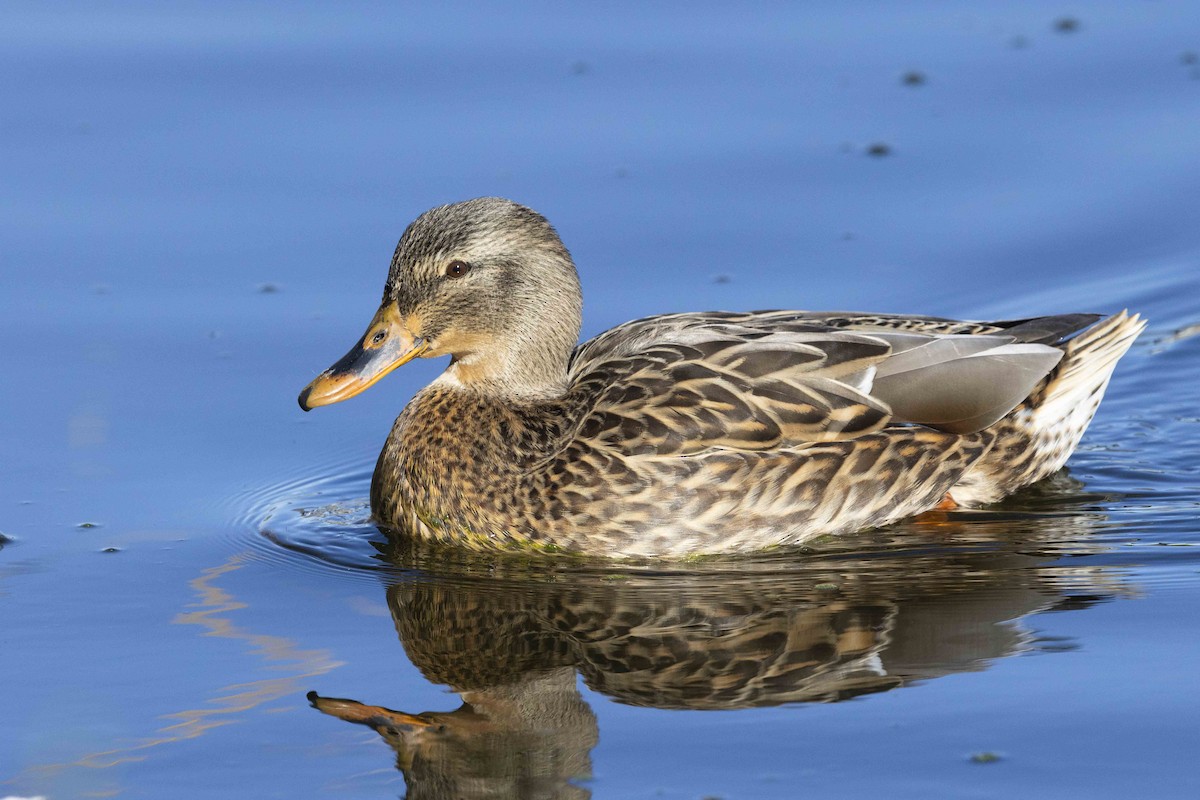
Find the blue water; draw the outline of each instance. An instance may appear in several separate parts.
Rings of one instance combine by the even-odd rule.
[[[6,3],[0,14],[0,516],[0,797],[473,797],[679,798],[1195,796],[1200,516],[1200,6],[1162,0],[1154,3],[820,4],[763,7],[527,4]],[[365,521],[369,471],[395,413],[442,365],[410,364],[352,403],[302,415],[295,394],[359,336],[377,302],[390,253],[404,225],[428,206],[493,193],[546,213],[576,257],[585,290],[585,337],[635,316],[677,310],[783,307],[882,310],[976,318],[1132,308],[1152,323],[1123,363],[1068,473],[992,509],[848,538],[818,553],[627,572],[436,560],[398,551]],[[306,693],[348,702],[318,711]]]

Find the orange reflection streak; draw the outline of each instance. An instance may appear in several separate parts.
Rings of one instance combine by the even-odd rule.
[[[234,722],[237,715],[284,696],[300,694],[299,681],[330,672],[344,663],[333,659],[328,650],[302,650],[292,641],[283,637],[246,631],[234,624],[230,618],[221,615],[248,607],[247,603],[236,600],[232,594],[215,584],[218,579],[245,566],[246,552],[232,556],[222,565],[203,570],[200,576],[189,582],[199,600],[187,606],[196,610],[179,613],[171,622],[175,625],[198,625],[206,629],[202,635],[245,641],[252,645],[249,651],[269,664],[269,669],[293,673],[286,676],[224,686],[208,701],[209,707],[186,710],[163,715],[162,719],[177,721],[158,729],[158,736],[124,747],[87,754],[72,762],[39,765],[28,769],[46,778],[68,768],[104,769],[124,763],[145,760],[151,748],[198,737],[210,730]],[[91,796],[108,796],[120,790],[97,791]]]

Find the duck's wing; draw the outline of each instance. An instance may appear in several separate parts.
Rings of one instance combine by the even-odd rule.
[[[876,323],[857,329],[838,325],[825,316],[802,312],[751,312],[665,315],[626,323],[580,346],[571,361],[569,401],[579,410],[579,436],[624,454],[685,454],[717,449],[758,450],[856,437],[898,422],[918,423],[960,434],[989,426],[1021,402],[1062,356],[1059,348],[1020,342],[995,325],[908,317],[910,328]],[[964,326],[978,326],[970,332],[960,332]]]
[[[842,330],[876,333],[893,331],[935,335],[980,335],[995,334],[1008,336],[1016,343],[1036,343],[1056,345],[1101,319],[1101,314],[1078,313],[999,321],[964,321],[930,316],[839,312],[770,311],[766,312],[750,312],[742,316],[765,319],[783,319],[785,324],[802,324],[819,325]]]

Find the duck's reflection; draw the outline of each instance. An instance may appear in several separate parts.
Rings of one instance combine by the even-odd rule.
[[[591,794],[576,782],[590,773],[589,752],[599,739],[595,718],[575,686],[577,672],[591,689],[624,703],[662,708],[728,709],[805,701],[835,701],[958,672],[983,669],[994,659],[1040,646],[1022,618],[1055,608],[1079,609],[1123,590],[1117,578],[1099,569],[1065,568],[1061,555],[1086,552],[1087,532],[1103,519],[1097,514],[959,516],[917,524],[854,541],[841,540],[839,551],[694,566],[687,571],[653,573],[631,569],[547,568],[545,564],[463,560],[456,564],[394,543],[388,557],[409,573],[387,588],[388,604],[408,656],[430,681],[451,686],[464,700],[459,710],[412,715],[350,700],[309,696],[315,707],[328,714],[374,727],[396,751],[412,798],[580,798]]]
[[[590,775],[590,752],[599,739],[595,716],[577,689],[574,669],[562,667],[555,669],[536,669],[507,681],[475,689],[457,688],[464,704],[452,712],[427,712],[414,715],[349,700],[308,695],[313,705],[327,714],[374,728],[397,753],[397,765],[408,785],[407,799],[468,800],[472,798],[568,798],[581,800],[591,793],[572,782]]]

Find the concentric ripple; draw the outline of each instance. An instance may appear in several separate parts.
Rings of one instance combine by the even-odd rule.
[[[264,559],[309,569],[313,568],[377,580],[377,573],[388,568],[378,553],[385,538],[371,520],[368,493],[374,462],[359,459],[345,463],[311,466],[316,474],[296,477],[286,482],[253,490],[241,498],[242,511],[236,523],[240,535],[249,534],[250,546]]]

